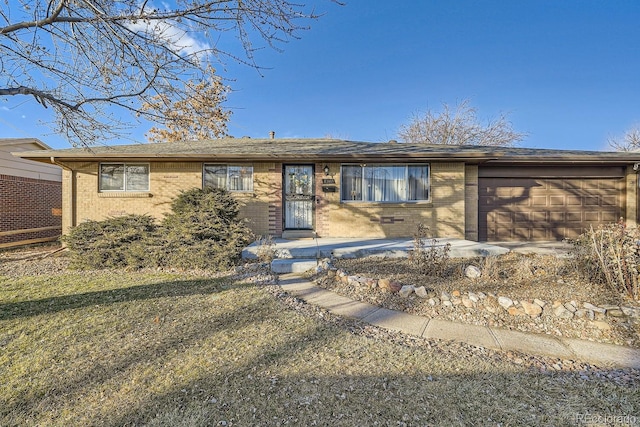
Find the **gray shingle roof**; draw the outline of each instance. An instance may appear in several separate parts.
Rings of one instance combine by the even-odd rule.
[[[640,162],[640,152],[615,152],[537,149],[530,148],[438,145],[394,143],[373,143],[326,139],[272,139],[227,138],[216,140],[190,141],[175,143],[161,143],[90,147],[20,153],[13,153],[20,157],[43,161],[52,157],[61,161],[68,160],[107,160],[126,159],[165,160],[172,159],[180,161],[190,160],[223,161],[228,160],[305,161],[398,161],[452,159],[475,163],[491,162],[496,163],[508,162],[541,163],[557,162],[568,163],[615,163],[622,164]]]

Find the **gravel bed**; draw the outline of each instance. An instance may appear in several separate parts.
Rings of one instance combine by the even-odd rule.
[[[586,302],[594,304],[625,304],[637,307],[637,303],[622,300],[600,284],[588,283],[580,279],[568,261],[549,256],[511,254],[493,260],[490,267],[493,271],[477,279],[469,279],[462,273],[467,265],[482,266],[482,260],[452,259],[450,267],[443,278],[417,272],[407,259],[392,259],[370,258],[343,260],[335,260],[335,267],[342,269],[352,275],[376,279],[388,278],[406,285],[425,286],[433,295],[438,296],[443,292],[454,293],[480,292],[507,297],[514,300],[532,300],[536,298],[545,301],[550,305],[555,301],[569,302],[573,301],[580,306]],[[506,310],[498,310],[494,313],[478,308],[468,308],[461,305],[450,306],[430,305],[428,301],[412,293],[407,299],[396,293],[354,285],[320,275],[312,277],[318,285],[350,298],[375,305],[431,318],[437,318],[479,325],[504,328],[526,332],[540,333],[640,348],[640,324],[638,319],[608,317],[594,321],[584,318],[565,319],[549,315],[537,317],[509,315]]]

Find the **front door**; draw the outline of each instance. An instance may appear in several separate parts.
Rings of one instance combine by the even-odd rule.
[[[315,197],[314,194],[314,169],[313,165],[285,165],[284,172],[284,228],[291,230],[313,230],[313,214]]]

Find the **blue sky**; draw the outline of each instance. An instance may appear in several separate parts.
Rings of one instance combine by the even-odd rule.
[[[226,105],[234,111],[229,132],[235,136],[267,137],[272,129],[278,137],[334,137],[361,141],[382,142],[397,137],[398,128],[414,114],[429,108],[439,110],[443,102],[451,105],[468,98],[483,121],[507,112],[515,130],[529,134],[521,146],[540,148],[607,150],[606,138],[620,135],[640,121],[640,1],[632,0],[548,0],[400,0],[394,1],[346,0],[346,6],[339,6],[327,0],[309,0],[323,17],[311,23],[311,30],[300,33],[301,38],[282,45],[283,52],[264,49],[257,54],[258,63],[267,68],[261,75],[254,70],[235,64],[218,67],[233,89]],[[67,142],[34,122],[47,118],[46,111],[34,102],[15,97],[0,100],[0,137],[36,137],[56,148],[68,148]],[[132,136],[143,143],[147,126],[134,130]]]

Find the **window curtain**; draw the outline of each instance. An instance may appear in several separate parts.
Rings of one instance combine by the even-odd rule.
[[[406,167],[402,166],[373,166],[365,168],[365,201],[372,201],[395,202],[406,200]]]

